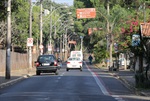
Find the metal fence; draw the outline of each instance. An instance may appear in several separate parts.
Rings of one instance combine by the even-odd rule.
[[[29,65],[28,54],[26,53],[21,53],[11,52],[11,57],[10,62],[11,62],[10,66],[11,70],[17,70],[28,69]],[[0,50],[0,72],[5,72],[6,64],[6,50]],[[32,57],[32,64],[33,66],[31,67],[34,67],[34,62],[37,58],[38,55],[37,54],[33,54]]]

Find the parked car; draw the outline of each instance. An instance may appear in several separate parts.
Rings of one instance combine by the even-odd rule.
[[[54,74],[58,75],[58,68],[59,70],[58,62],[55,56],[53,55],[40,55],[37,60],[36,62],[35,60],[36,70],[36,75],[40,75],[42,73],[56,73]]]
[[[83,67],[82,63],[82,59],[78,57],[69,57],[67,60],[67,64],[66,71],[69,71],[71,69],[80,69],[78,70],[82,71],[82,67]]]

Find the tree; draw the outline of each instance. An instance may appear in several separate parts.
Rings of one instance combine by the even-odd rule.
[[[6,17],[6,13],[7,15],[6,10],[6,1],[5,0],[1,0],[0,3],[0,13],[1,11],[0,16],[0,21],[4,20]]]

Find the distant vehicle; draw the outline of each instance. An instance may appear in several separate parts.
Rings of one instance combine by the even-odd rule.
[[[125,59],[124,58],[120,58],[119,60],[119,64],[122,66],[124,66],[125,64]],[[129,66],[130,60],[128,58],[126,61],[126,65],[128,66]]]
[[[59,69],[62,68],[62,59],[61,61],[60,56],[57,60]]]
[[[77,57],[69,57],[67,60],[67,66],[66,71],[69,71],[71,69],[80,69],[78,70],[82,71],[82,67],[83,67],[81,58]]]
[[[54,55],[40,55],[37,60],[36,62],[35,60],[36,70],[36,75],[40,75],[42,73],[55,73],[57,76],[58,74],[59,65],[58,67],[58,61]]]
[[[83,52],[81,51],[71,51],[70,56],[71,57],[75,57],[80,58],[83,62]]]

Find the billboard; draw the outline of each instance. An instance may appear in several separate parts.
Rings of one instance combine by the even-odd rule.
[[[95,18],[96,16],[96,9],[94,8],[83,8],[81,9],[76,9],[76,13],[77,19],[86,18]]]
[[[145,37],[150,37],[150,23],[142,23],[140,24],[141,32],[142,36]]]

